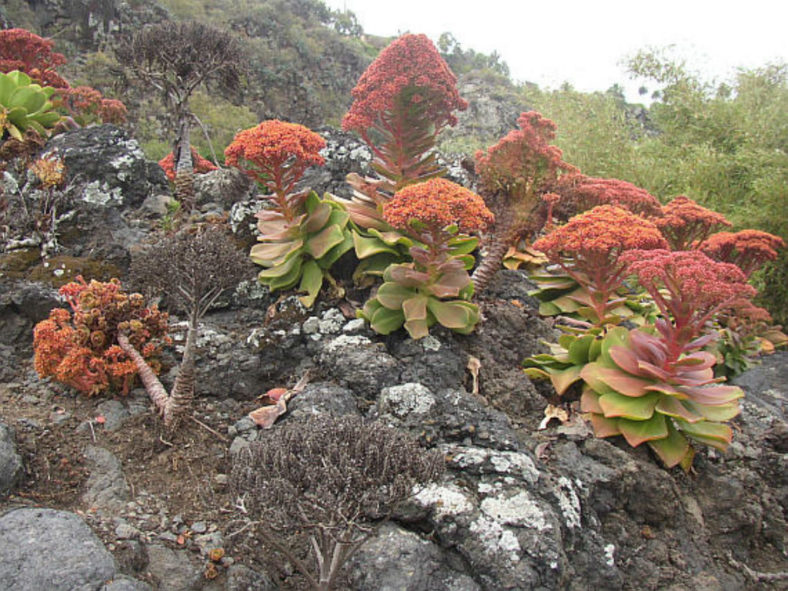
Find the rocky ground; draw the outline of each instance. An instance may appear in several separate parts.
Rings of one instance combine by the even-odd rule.
[[[787,427],[788,353],[776,353],[738,380],[747,394],[729,453],[701,450],[691,473],[662,469],[648,451],[593,437],[570,399],[554,400],[549,390],[530,383],[519,363],[553,336],[553,329],[535,315],[527,280],[520,272],[500,272],[483,305],[484,321],[468,338],[441,330],[415,343],[402,334],[378,337],[352,315],[358,294],[349,291],[347,301],[320,301],[314,310],[305,310],[294,297],[274,298],[250,280],[203,320],[199,342],[198,393],[191,418],[174,434],[166,433],[141,389],[123,398],[85,398],[37,376],[31,366],[31,327],[59,302],[51,285],[76,273],[76,263],[103,261],[123,273],[133,252],[160,223],[166,188],[159,171],[145,163],[132,141],[110,127],[70,133],[61,140],[70,170],[80,172],[73,215],[61,223],[60,264],[45,266],[16,252],[0,256],[0,480],[0,579],[4,589],[219,590],[306,588],[292,566],[264,546],[249,517],[240,510],[227,485],[233,454],[260,435],[247,413],[261,405],[258,397],[273,387],[291,386],[308,371],[311,383],[294,398],[278,424],[303,421],[314,413],[359,414],[400,428],[446,457],[448,469],[442,481],[422,490],[355,555],[341,588],[360,590],[461,591],[514,589],[729,590],[786,588]],[[248,230],[243,184],[219,175],[201,180],[203,215],[228,215],[241,240]],[[312,185],[338,190],[348,169],[362,170],[369,155],[351,139],[337,133],[330,138],[329,167],[309,179]],[[567,415],[546,421],[547,403],[555,403]],[[184,327],[173,318],[176,349]],[[109,145],[120,152],[102,155]]]

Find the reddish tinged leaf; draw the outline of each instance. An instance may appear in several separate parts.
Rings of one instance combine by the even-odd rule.
[[[624,373],[621,370],[599,366],[595,370],[596,377],[608,386],[617,392],[630,397],[638,397],[643,396],[649,393],[647,387],[653,383]]]
[[[642,359],[646,359],[658,366],[662,366],[667,359],[667,356],[664,344],[658,338],[638,330],[632,330],[629,335],[632,348],[638,358]]]
[[[463,269],[463,271],[446,274],[441,277],[439,281],[429,287],[429,291],[438,298],[458,297],[461,290],[467,287],[471,281],[467,272]]]
[[[400,310],[404,301],[413,297],[416,292],[412,289],[393,282],[385,282],[378,290],[376,297],[380,304],[391,310]]]
[[[591,414],[590,421],[593,427],[596,436],[602,438],[619,435],[622,434],[618,426],[618,419],[608,418],[601,415],[595,414]]]
[[[692,401],[704,405],[721,405],[729,403],[744,396],[743,392],[739,387],[718,385],[716,386],[694,387],[685,387],[684,391],[690,396]]]
[[[333,208],[327,203],[320,203],[306,218],[303,223],[303,229],[307,232],[312,233],[317,231],[324,227],[330,216]]]
[[[263,398],[268,398],[274,403],[280,399],[284,395],[289,391],[285,388],[280,388],[273,388],[268,390],[263,396]]]
[[[451,329],[460,329],[468,326],[472,319],[471,316],[472,310],[468,307],[474,305],[467,302],[457,301],[451,302],[443,302],[430,298],[428,302],[428,307],[430,311],[441,325]]]
[[[675,368],[687,368],[693,371],[703,370],[708,368],[712,368],[718,362],[713,354],[703,351],[699,352],[696,352],[686,356],[671,364]]]
[[[619,420],[618,426],[621,433],[632,447],[636,447],[644,442],[664,439],[669,435],[665,416],[655,412],[652,417],[648,420],[643,421]]]
[[[684,392],[667,383],[658,383],[647,387],[646,389],[650,391],[659,392],[669,395],[682,400],[689,399],[689,396]]]
[[[580,373],[580,377],[597,393],[601,395],[610,392],[615,392],[614,388],[611,388],[599,378],[597,371],[601,366],[597,363],[591,363],[583,367]]]
[[[287,409],[285,397],[280,397],[276,402],[276,404],[264,406],[249,413],[248,415],[255,423],[255,424],[264,429],[268,429],[272,427],[278,417],[285,413]]]
[[[636,375],[640,374],[637,357],[631,350],[621,346],[615,346],[610,348],[609,353],[610,356],[617,366],[628,373]]]
[[[586,387],[583,390],[580,401],[580,406],[581,412],[590,413],[601,414],[605,413],[599,403],[599,395],[590,388]]]
[[[693,340],[684,346],[684,351],[689,351],[697,349],[704,347],[717,339],[719,335],[715,331]]]
[[[638,361],[639,374],[659,380],[666,381],[670,380],[672,377],[671,373],[643,360]]]

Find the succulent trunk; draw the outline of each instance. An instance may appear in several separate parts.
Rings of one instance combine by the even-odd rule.
[[[492,279],[501,267],[504,257],[517,233],[510,216],[505,217],[500,216],[484,254],[483,258],[479,265],[474,271],[471,277],[475,289],[475,293],[479,294],[484,291]]]
[[[197,327],[197,317],[192,317],[189,323],[183,355],[178,375],[173,386],[172,392],[167,402],[168,412],[164,422],[167,424],[167,417],[172,424],[189,407],[194,395],[195,372],[194,351],[196,345]]]
[[[191,123],[190,118],[187,113],[182,113],[178,119],[178,137],[176,149],[177,157],[175,182],[175,194],[184,212],[190,213],[194,206],[194,187],[193,164],[191,152],[190,137],[190,127]]]

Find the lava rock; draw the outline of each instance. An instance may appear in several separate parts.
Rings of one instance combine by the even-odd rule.
[[[17,452],[14,435],[11,429],[0,420],[0,495],[4,495],[9,493],[19,481],[22,475],[23,466],[21,457]]]

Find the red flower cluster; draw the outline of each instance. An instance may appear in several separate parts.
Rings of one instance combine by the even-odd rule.
[[[503,192],[515,199],[530,194],[534,194],[546,183],[555,181],[559,171],[574,172],[575,168],[562,160],[562,150],[548,143],[555,138],[556,124],[535,111],[520,114],[517,123],[521,129],[512,131],[485,152],[480,150],[475,153],[476,169],[484,189],[491,193]]]
[[[607,204],[618,206],[645,217],[658,217],[662,215],[661,206],[658,200],[644,189],[638,187],[631,183],[617,179],[597,178],[579,174],[561,176],[554,190],[562,196],[561,213],[567,218],[600,205]]]
[[[36,83],[57,88],[68,88],[69,84],[55,71],[57,67],[66,63],[66,59],[64,55],[52,51],[53,42],[42,38],[24,29],[9,29],[0,31],[0,72],[7,73],[14,70],[20,70],[32,78]]]
[[[364,135],[367,130],[377,124],[385,114],[401,109],[418,111],[420,118],[427,119],[439,130],[447,125],[455,125],[457,121],[453,111],[467,109],[467,102],[460,97],[456,89],[456,77],[426,35],[406,34],[389,45],[366,70],[352,92],[354,101],[342,124],[344,130],[355,130]]]
[[[728,226],[732,225],[724,216],[701,206],[694,201],[685,196],[678,196],[662,208],[663,217],[654,220],[673,250],[680,251],[699,248],[712,232],[720,226]]]
[[[124,104],[120,101],[112,99],[105,99],[99,91],[89,87],[82,86],[73,88],[64,88],[57,93],[61,105],[73,116],[87,119],[96,118],[103,122],[116,124],[123,123],[126,119],[127,110]]]
[[[112,387],[125,394],[129,391],[137,372],[134,364],[115,343],[119,330],[127,333],[130,341],[154,367],[159,368],[155,357],[159,354],[161,344],[170,342],[167,336],[167,314],[159,312],[155,306],[145,307],[143,295],[123,293],[117,279],[107,283],[92,281],[88,284],[79,276],[76,281],[63,286],[60,291],[72,309],[72,313],[64,309],[56,309],[51,312],[49,318],[38,323],[34,330],[35,370],[43,377],[51,377],[87,395],[96,395]]]
[[[714,260],[731,263],[739,267],[744,273],[748,277],[766,261],[775,260],[778,255],[777,250],[785,247],[786,245],[782,238],[763,231],[753,230],[743,230],[735,233],[727,232],[720,232],[711,236],[700,246],[700,250]]]
[[[635,249],[657,249],[664,248],[668,245],[656,226],[651,222],[622,208],[611,205],[602,205],[574,217],[570,221],[534,243],[534,248],[543,252],[554,263],[569,258],[575,263],[589,268],[600,267],[608,272],[611,266],[623,251]]]
[[[440,231],[449,226],[456,224],[460,232],[469,234],[483,231],[494,221],[494,217],[485,204],[482,198],[466,188],[445,179],[438,178],[411,185],[397,192],[391,200],[383,206],[383,218],[393,227],[407,230],[414,219],[426,225],[430,231]]]
[[[754,288],[746,283],[746,278],[743,272],[733,264],[714,261],[699,251],[635,250],[624,254],[620,259],[628,265],[628,271],[637,275],[640,284],[649,292],[665,318],[673,320],[673,327],[665,322],[657,323],[657,327],[665,336],[677,358],[684,346],[702,332],[703,325],[720,310],[740,298],[752,298],[756,292]]]
[[[226,163],[239,169],[277,194],[282,196],[292,191],[295,185],[309,166],[324,165],[324,159],[319,153],[326,145],[325,140],[316,133],[301,125],[274,120],[269,120],[261,123],[256,127],[239,132],[225,151]]]
[[[667,244],[657,228],[653,223],[624,209],[610,205],[602,205],[574,217],[566,224],[557,228],[533,244],[534,248],[543,252],[550,261],[557,263],[574,279],[591,292],[590,304],[596,313],[595,322],[602,324],[607,316],[610,296],[620,287],[625,275],[626,265],[619,259],[624,252],[633,249],[654,249],[665,248]]]
[[[203,174],[217,169],[216,165],[204,158],[191,146],[191,151],[193,166],[193,172],[197,174]],[[171,152],[157,163],[163,169],[167,177],[170,181],[174,181],[176,175],[174,157],[173,153]]]

